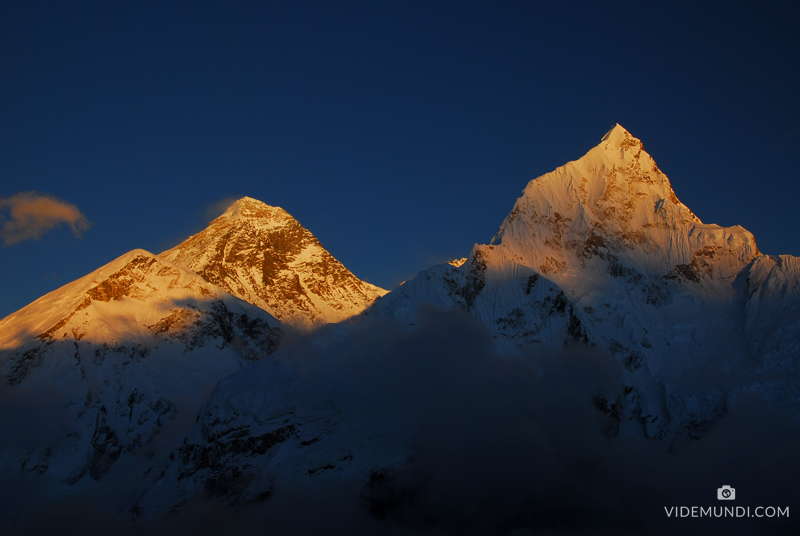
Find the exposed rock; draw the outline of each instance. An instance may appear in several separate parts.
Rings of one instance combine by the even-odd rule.
[[[212,221],[206,229],[173,248],[162,253],[162,257],[196,272],[207,281],[244,300],[267,311],[282,322],[303,329],[324,323],[341,321],[359,313],[387,291],[360,280],[323,248],[315,237],[283,209],[269,206],[252,198],[244,197],[230,206],[224,214]]]

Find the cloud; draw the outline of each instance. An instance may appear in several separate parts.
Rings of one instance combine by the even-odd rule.
[[[242,197],[229,196],[219,200],[208,205],[204,211],[204,215],[207,219],[212,220],[222,215],[227,209],[230,206]]]
[[[359,425],[388,435],[394,444],[405,445],[410,455],[403,466],[376,466],[377,472],[313,482],[276,474],[275,492],[267,501],[238,508],[221,505],[214,497],[198,497],[166,518],[154,520],[152,534],[171,534],[192,523],[192,534],[217,534],[220,525],[237,534],[262,534],[266,525],[271,534],[509,535],[542,534],[577,535],[790,534],[790,519],[668,519],[663,507],[688,505],[717,506],[716,489],[729,482],[738,491],[737,506],[788,505],[800,502],[800,463],[797,459],[800,428],[795,418],[755,396],[739,395],[729,413],[712,426],[707,436],[671,452],[669,443],[649,440],[634,433],[614,434],[609,417],[592,403],[597,394],[611,395],[623,387],[623,369],[609,352],[585,347],[538,348],[516,359],[496,355],[491,334],[468,313],[423,308],[413,332],[392,321],[370,317],[347,329],[331,325],[310,336],[287,342],[280,352],[225,381],[210,403],[222,408],[236,400],[257,399],[261,390],[278,389],[304,417],[313,420],[315,408],[337,407],[344,415],[360,415]],[[292,381],[277,372],[276,361],[292,366]]]
[[[211,398],[211,403],[256,399],[260,389],[291,389],[306,418],[313,418],[315,407],[351,408],[410,449],[406,464],[382,472],[316,482],[278,477],[274,495],[264,502],[229,507],[213,496],[194,496],[174,511],[138,529],[146,534],[240,535],[283,534],[386,534],[391,536],[496,535],[624,535],[791,534],[791,519],[679,519],[666,517],[664,506],[719,506],[715,490],[726,483],[737,489],[736,506],[785,506],[800,503],[800,427],[795,416],[776,408],[757,396],[740,393],[728,414],[711,426],[706,436],[670,452],[669,445],[632,434],[609,434],[608,417],[592,403],[593,396],[618,390],[624,377],[619,362],[607,352],[584,347],[536,348],[528,355],[512,359],[496,355],[491,334],[472,317],[464,312],[423,309],[413,332],[394,321],[372,318],[346,328],[331,326],[286,342],[281,351],[223,381],[217,397],[229,392],[233,399]],[[0,507],[21,503],[37,511],[5,534],[71,533],[136,533],[125,508],[114,509],[142,479],[139,464],[116,468],[93,488],[80,491],[53,504],[39,498],[49,496],[46,475],[23,479],[17,471],[0,475],[9,485],[0,490]],[[0,425],[8,421],[9,438],[24,432],[25,406],[39,407],[31,399],[12,404],[0,396]],[[286,364],[293,368],[291,379],[271,372]],[[224,391],[228,381],[253,391]]]
[[[362,408],[353,414],[374,415],[376,427],[410,448],[408,462],[372,477],[331,479],[323,485],[277,479],[274,496],[233,518],[241,534],[257,534],[266,519],[273,534],[511,534],[581,534],[678,535],[746,533],[771,534],[789,533],[790,519],[668,519],[663,506],[686,505],[718,506],[715,490],[727,482],[739,490],[738,506],[795,505],[799,499],[800,462],[796,455],[800,439],[800,427],[795,417],[767,403],[758,396],[739,393],[730,412],[713,425],[706,437],[670,452],[670,445],[629,433],[613,434],[608,415],[598,410],[592,400],[599,394],[612,395],[624,386],[621,364],[607,351],[583,347],[535,348],[526,356],[507,358],[496,355],[491,334],[469,314],[423,308],[413,332],[391,321],[367,318],[344,335],[334,326],[316,336],[290,342],[272,358],[292,363],[299,383],[292,387],[308,416],[322,401],[340,408]],[[282,386],[283,378],[258,376],[261,382],[273,381]],[[257,374],[257,367],[237,374]]]
[[[5,245],[11,245],[30,239],[39,239],[47,232],[60,225],[67,224],[72,230],[76,237],[80,237],[81,233],[90,227],[90,223],[76,206],[49,195],[33,191],[18,193],[8,198],[0,198],[0,222],[3,222],[0,231],[0,235]],[[7,211],[10,217],[7,221],[2,213]]]

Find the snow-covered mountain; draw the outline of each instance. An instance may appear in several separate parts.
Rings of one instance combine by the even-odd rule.
[[[301,329],[332,322],[337,322],[358,314],[387,291],[360,280],[324,249],[313,235],[283,209],[269,206],[252,198],[244,197],[233,204],[204,230],[175,247],[161,254],[163,258],[190,269],[227,292],[267,311],[282,322]]]
[[[116,504],[144,527],[196,500],[240,507],[320,484],[321,493],[344,494],[379,518],[392,514],[413,528],[469,522],[459,508],[500,509],[497,534],[518,526],[553,528],[560,515],[570,518],[616,484],[614,500],[623,504],[648,485],[649,476],[614,479],[617,472],[639,474],[656,466],[684,468],[665,452],[710,433],[751,392],[796,418],[800,411],[800,263],[796,257],[762,255],[747,230],[702,223],[679,199],[641,142],[617,124],[588,154],[530,182],[489,244],[475,245],[467,258],[432,267],[388,293],[358,280],[319,245],[318,241],[283,210],[243,197],[205,230],[159,256],[136,250],[0,321],[0,397],[14,408],[35,401],[21,415],[58,415],[0,447],[3,472],[47,475],[71,489],[86,487],[116,467],[125,452],[147,458]],[[277,320],[258,307],[301,329],[342,320],[293,339],[266,360],[280,333]],[[571,510],[559,506],[585,487],[587,500]],[[716,460],[716,452],[694,451],[694,456]],[[767,422],[795,423],[769,413]],[[189,420],[165,432],[181,415]],[[619,452],[607,440],[623,438]],[[785,452],[793,435],[773,452]]]
[[[753,236],[742,228],[704,224],[678,200],[669,182],[639,141],[618,124],[585,156],[530,182],[489,245],[476,245],[467,259],[429,268],[376,302],[359,322],[397,321],[415,330],[426,307],[467,312],[491,332],[494,347],[510,359],[569,347],[613,356],[622,366],[622,382],[593,403],[610,417],[609,433],[666,440],[668,444],[699,438],[734,404],[738,393],[759,392],[778,406],[800,411],[800,265],[797,258],[760,255]],[[386,426],[395,410],[380,410],[356,400],[371,380],[350,388],[334,374],[305,377],[302,350],[276,361],[261,364],[227,378],[209,398],[186,442],[174,452],[163,476],[141,502],[144,510],[162,511],[203,490],[234,504],[268,498],[280,479],[290,475],[302,482],[331,478],[361,478],[367,488],[386,476],[385,469],[401,467],[411,452],[407,428]],[[311,346],[324,354],[318,361],[347,364],[349,356],[373,345],[363,341],[363,332],[385,333],[353,323],[335,328]],[[386,359],[384,353],[404,352],[415,372],[421,349],[401,339],[388,343],[375,359]],[[408,386],[409,399],[424,391],[427,372],[421,371],[420,386]],[[472,346],[455,353],[469,357]],[[447,345],[429,352],[449,353]],[[454,379],[461,367],[453,366]]]
[[[377,311],[410,321],[421,301],[447,308],[459,306],[472,311],[494,330],[499,339],[511,339],[517,347],[527,342],[561,345],[566,339],[593,341],[596,334],[587,332],[584,320],[617,322],[642,305],[659,306],[671,302],[678,289],[709,302],[725,301],[733,295],[730,283],[758,254],[753,236],[741,227],[726,228],[703,224],[686,206],[679,202],[667,179],[641,144],[618,124],[584,157],[530,182],[489,245],[476,245],[463,266],[440,265],[408,282],[376,306]],[[555,300],[562,291],[567,302],[556,304],[556,312],[565,313],[573,327],[569,333],[552,332],[539,326],[542,320],[553,317],[529,306]],[[642,339],[634,326],[627,326],[626,338]]]
[[[157,437],[175,421],[191,422],[200,405],[218,380],[274,351],[281,332],[278,321],[265,312],[230,295],[187,270],[142,250],[133,250],[89,274],[50,293],[0,321],[0,398],[4,429],[0,450],[0,472],[6,476],[17,473],[39,475],[51,482],[53,497],[66,485],[79,490],[102,478],[125,453],[149,453]]]
[[[618,124],[586,155],[530,182],[488,245],[475,245],[463,267],[444,264],[428,269],[377,303],[372,312],[412,323],[421,303],[468,310],[494,333],[499,348],[506,352],[526,351],[540,344],[555,346],[574,344],[603,347],[615,355],[627,370],[625,396],[607,402],[609,410],[650,437],[700,434],[719,416],[725,413],[733,391],[767,389],[785,405],[798,406],[797,378],[769,379],[771,388],[764,388],[768,371],[797,370],[798,324],[795,311],[799,305],[797,258],[761,256],[751,233],[742,228],[704,224],[677,198],[669,182],[639,141]]]
[[[206,230],[158,257],[142,250],[134,250],[82,278],[47,295],[0,321],[0,410],[19,408],[0,420],[1,434],[15,438],[0,445],[0,474],[37,476],[51,498],[96,488],[103,477],[116,466],[130,472],[132,466],[153,467],[173,448],[169,442],[187,431],[201,405],[218,380],[273,352],[282,333],[293,326],[305,328],[354,316],[386,291],[360,281],[320,246],[318,241],[285,211],[245,197],[235,203]],[[0,516],[25,511],[30,504],[5,504]],[[277,312],[289,325],[283,324],[263,308]],[[137,486],[119,490],[122,495],[134,492]],[[246,300],[227,293],[228,288]]]

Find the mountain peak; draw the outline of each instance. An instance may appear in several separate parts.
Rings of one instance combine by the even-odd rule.
[[[243,218],[254,220],[282,220],[293,219],[285,210],[279,207],[273,207],[253,198],[245,196],[232,203],[220,217],[227,220]]]
[[[617,125],[604,135],[600,143],[595,149],[596,152],[602,152],[607,157],[603,160],[610,160],[610,163],[622,167],[626,166],[637,160],[643,156],[649,167],[654,167],[655,163],[650,155],[644,151],[642,142],[637,138],[632,135],[623,127],[619,124],[615,124]]]
[[[627,137],[632,137],[628,131],[618,123],[614,127],[605,134],[601,140],[601,143],[607,141],[618,141],[625,138],[627,134]]]
[[[329,322],[337,322],[359,313],[386,291],[358,279],[322,247],[318,240],[294,218],[280,207],[273,207],[250,197],[244,197],[232,203],[223,214],[211,222],[208,227],[160,256],[197,273],[207,281],[240,298],[267,311],[281,321],[302,329]]]
[[[644,149],[641,142],[618,124],[597,145],[582,157],[530,182],[493,239],[492,244],[503,244],[531,267],[557,281],[577,277],[590,266],[603,273],[626,270],[651,277],[663,277],[692,264],[703,265],[704,275],[715,274],[716,279],[732,277],[758,253],[752,235],[739,227],[724,228],[714,225],[704,225],[676,196],[667,177]],[[715,263],[706,262],[704,255],[715,255]],[[607,261],[613,258],[612,269],[598,259]],[[699,280],[701,276],[691,273],[692,280]],[[605,276],[593,278],[596,284]]]

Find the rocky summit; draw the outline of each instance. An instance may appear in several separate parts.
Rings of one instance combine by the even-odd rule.
[[[249,197],[244,197],[233,204],[204,230],[171,249],[162,253],[161,257],[196,272],[207,281],[242,299],[267,311],[283,323],[302,329],[343,320],[359,313],[387,291],[360,280],[324,249],[316,238],[286,211],[278,207],[272,207]]]

